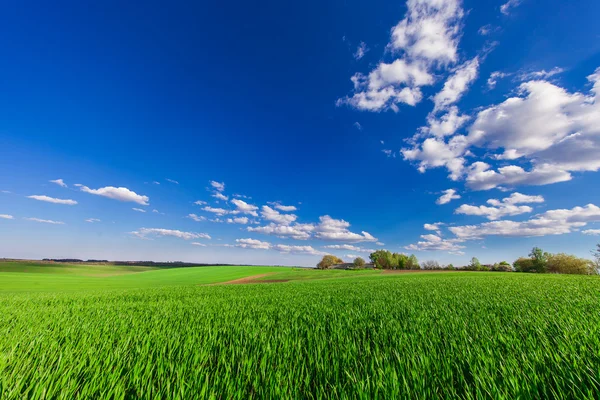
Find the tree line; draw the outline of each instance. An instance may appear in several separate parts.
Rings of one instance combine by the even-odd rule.
[[[380,269],[429,270],[451,270],[484,271],[513,272],[596,275],[600,273],[600,243],[592,252],[593,260],[586,259],[563,253],[552,254],[544,251],[538,247],[534,247],[527,257],[519,257],[513,264],[503,261],[493,264],[483,264],[474,256],[468,265],[455,268],[452,264],[446,265],[441,265],[436,261],[430,260],[419,263],[415,255],[408,255],[401,253],[393,253],[387,250],[378,250],[370,254],[369,258],[374,268]],[[317,265],[318,269],[326,269],[338,264],[345,264],[343,260],[333,255],[325,255]],[[362,268],[367,264],[363,258],[357,257],[352,264],[354,268]]]

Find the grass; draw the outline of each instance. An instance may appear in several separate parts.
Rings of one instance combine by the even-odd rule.
[[[129,281],[120,288],[108,285],[94,290],[78,291],[57,287],[40,292],[0,292],[0,399],[38,398],[327,398],[597,398],[600,388],[600,281],[597,277],[496,273],[463,273],[390,275],[373,272],[268,270],[275,273],[263,279],[298,279],[279,284],[202,286],[195,283],[219,280],[222,272],[238,277],[241,267],[206,267],[189,269],[152,271],[106,278],[84,277],[100,283],[138,278],[164,281],[163,286],[132,288]],[[64,273],[60,279],[72,279]]]

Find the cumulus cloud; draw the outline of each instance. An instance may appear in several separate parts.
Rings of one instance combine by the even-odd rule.
[[[228,214],[229,212],[228,210],[221,208],[216,208],[208,206],[207,206],[202,209],[205,211],[216,214],[216,215],[221,216]]]
[[[135,236],[146,239],[150,236],[167,236],[179,238],[186,240],[197,239],[212,239],[209,235],[205,233],[186,232],[178,230],[174,230],[158,228],[140,228],[139,230],[131,232],[130,233]]]
[[[588,235],[600,235],[600,229],[588,229],[590,230],[586,230],[582,231],[583,234]]]
[[[379,240],[367,232],[363,231],[360,234],[349,231],[350,223],[344,220],[334,219],[327,215],[326,215],[319,218],[319,223],[315,228],[315,237],[319,239],[328,240],[335,240],[353,242],[376,242]]]
[[[67,184],[62,180],[64,179],[57,179],[55,180],[50,180],[49,182],[56,184],[62,187],[67,187]]]
[[[376,250],[374,249],[362,248],[360,247],[348,244],[344,244],[340,245],[332,245],[324,246],[324,248],[336,250],[345,250],[358,252],[367,253],[372,253]]]
[[[419,129],[419,136],[426,135],[430,135],[438,138],[442,138],[452,135],[468,121],[470,117],[466,115],[460,115],[458,108],[455,106],[451,106],[445,114],[438,118],[434,114],[430,114],[427,119],[428,125]]]
[[[461,197],[462,196],[458,195],[455,189],[448,189],[442,192],[442,196],[441,196],[436,200],[436,204],[441,205],[446,204],[456,199],[460,199]]]
[[[65,223],[61,221],[48,220],[36,218],[23,218],[26,220],[34,222],[50,224],[59,225],[64,225]]]
[[[0,219],[11,219],[11,220],[15,218],[11,215],[5,214],[0,214]]]
[[[274,249],[283,253],[307,254],[312,255],[326,255],[327,253],[319,251],[315,249],[311,246],[302,246],[292,245],[278,244],[273,246],[273,250]]]
[[[238,199],[234,199],[230,202],[236,206],[236,211],[256,217],[258,216],[258,212],[257,214],[258,207],[254,205],[249,204],[242,200]]]
[[[203,216],[199,216],[195,214],[192,213],[187,215],[187,218],[191,219],[197,222],[205,221],[206,219],[207,218]]]
[[[92,194],[105,197],[116,200],[126,202],[133,202],[142,205],[149,205],[149,197],[143,195],[139,195],[127,188],[123,187],[114,187],[110,186],[97,189],[90,189],[89,187],[82,185],[78,185],[81,191]]]
[[[499,187],[508,187],[524,185],[537,186],[567,181],[571,179],[571,173],[550,164],[543,164],[534,166],[529,172],[519,166],[512,165],[501,167],[496,171],[492,170],[489,164],[482,162],[475,162],[469,167],[466,179],[466,184],[471,188],[475,190],[487,190]]]
[[[486,202],[491,206],[475,206],[464,204],[459,207],[455,210],[456,214],[472,215],[477,216],[483,216],[491,220],[497,220],[506,216],[513,216],[532,212],[533,208],[529,206],[519,206],[516,204],[531,203],[540,203],[544,202],[544,198],[541,196],[529,196],[517,192],[508,197],[501,200],[490,199]]]
[[[271,243],[258,240],[254,239],[247,238],[245,239],[236,239],[237,245],[236,244],[237,247],[246,248],[258,249],[267,250],[271,248]]]
[[[73,200],[67,199],[62,199],[54,198],[44,195],[30,195],[32,196],[27,196],[28,198],[40,201],[52,203],[57,204],[70,205],[74,205],[78,204],[78,202]]]
[[[297,207],[293,206],[289,206],[283,205],[279,203],[269,203],[275,208],[281,211],[286,212],[292,212],[297,210]]]
[[[457,226],[449,227],[449,230],[458,238],[466,240],[479,239],[489,236],[518,237],[524,237],[554,235],[566,234],[580,229],[589,223],[600,221],[600,208],[592,204],[582,207],[575,207],[571,209],[566,209],[550,210],[538,215],[531,219],[519,222],[507,220],[489,222],[476,225]]]
[[[243,224],[247,224],[249,223],[249,219],[246,217],[238,217],[236,218],[229,218],[227,219],[227,223]]]
[[[446,225],[444,223],[440,222],[435,222],[437,223],[430,224],[426,223],[425,225],[424,223],[424,229],[430,231],[435,231],[439,232],[441,228],[442,225]]]
[[[225,190],[225,185],[223,182],[211,181],[210,180],[210,185],[216,190],[221,192]]]
[[[405,16],[392,30],[390,41],[387,47],[393,55],[400,54],[400,57],[389,63],[381,62],[367,75],[357,73],[351,79],[354,86],[353,94],[337,101],[338,105],[347,104],[360,110],[374,111],[391,110],[398,111],[399,104],[415,105],[423,99],[420,87],[434,84],[433,70],[454,63],[457,59],[457,50],[460,33],[460,22],[464,14],[459,0],[408,0],[407,5],[408,9]]]
[[[282,238],[290,238],[300,240],[308,240],[311,236],[311,232],[315,230],[314,225],[310,224],[279,225],[271,222],[269,225],[257,227],[247,227],[248,232],[253,232],[276,236]]]
[[[478,76],[479,62],[479,58],[476,57],[466,62],[455,70],[445,83],[442,90],[434,96],[434,113],[440,110],[446,109],[449,106],[457,102],[468,89],[470,85]]]
[[[427,234],[425,235],[421,235],[421,241],[419,241],[415,244],[411,244],[405,247],[405,249],[413,251],[445,251],[450,252],[459,253],[466,247],[459,244],[461,241],[461,239],[444,239],[437,235],[431,234]]]
[[[265,220],[274,222],[278,224],[284,225],[288,225],[297,220],[297,216],[293,214],[282,214],[272,208],[268,206],[263,206],[261,211],[261,215]]]
[[[217,191],[211,196],[219,200],[227,201],[229,198],[229,197],[225,195],[220,192]]]

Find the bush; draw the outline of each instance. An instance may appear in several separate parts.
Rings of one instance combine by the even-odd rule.
[[[507,272],[512,272],[513,270],[512,266],[507,262],[506,261],[502,261],[502,262],[494,264],[492,267],[492,271]]]
[[[359,257],[357,257],[354,261],[353,263],[355,268],[360,268],[364,267],[365,264],[365,260],[363,258]]]
[[[332,266],[333,265],[339,264],[343,264],[345,262],[344,261],[337,257],[333,255],[324,255],[322,259],[317,265],[318,270],[319,269],[326,269]]]
[[[589,275],[596,274],[597,271],[592,261],[585,259],[579,258],[575,256],[562,253],[550,255],[547,260],[546,269],[547,273],[570,274],[574,274]]]
[[[516,272],[537,272],[533,259],[524,257],[522,257],[518,259],[512,264]]]

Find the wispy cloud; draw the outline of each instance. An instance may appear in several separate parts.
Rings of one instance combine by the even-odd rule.
[[[62,187],[67,187],[67,183],[66,185],[63,179],[57,179],[55,180],[50,180],[49,182],[56,184]]]
[[[57,204],[70,205],[74,205],[78,204],[78,202],[74,200],[68,199],[62,199],[54,198],[44,195],[30,195],[32,196],[27,196],[28,198],[40,201],[52,203]]]
[[[41,219],[37,218],[27,218],[27,217],[23,219],[34,222],[51,224],[60,225],[64,225],[65,223],[61,221],[57,221]]]
[[[9,219],[11,220],[15,218],[11,215],[5,214],[0,214],[0,219]]]
[[[141,228],[136,231],[130,232],[131,234],[140,238],[146,238],[149,236],[167,236],[179,238],[186,240],[197,239],[212,239],[208,234],[204,233],[187,232],[178,230],[165,229],[161,228]]]

